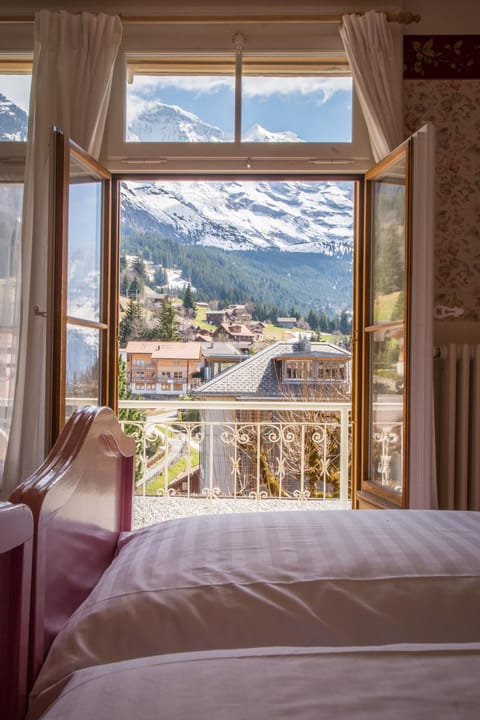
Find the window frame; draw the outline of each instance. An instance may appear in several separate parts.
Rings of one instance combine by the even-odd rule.
[[[125,27],[123,40],[114,71],[110,106],[100,161],[113,173],[120,174],[152,172],[160,174],[219,173],[251,174],[266,173],[329,175],[364,173],[373,165],[367,130],[354,85],[352,97],[352,142],[340,143],[249,143],[245,142],[195,143],[125,142],[127,80],[130,60],[136,62],[161,59],[181,62],[185,65],[199,60],[235,63],[235,50],[232,38],[240,31],[246,42],[244,54],[246,64],[249,57],[270,64],[274,61],[294,65],[298,61],[312,65],[317,62],[347,62],[337,27],[296,26],[296,33],[288,35],[285,27],[259,23],[240,28],[233,26],[202,26],[202,34],[198,33],[198,25],[163,28],[142,28],[142,34],[135,33],[134,27]]]

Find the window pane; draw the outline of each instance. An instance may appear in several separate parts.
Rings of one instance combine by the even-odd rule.
[[[4,74],[0,72],[0,141],[6,142],[19,141],[26,141],[28,132],[28,114],[31,79],[31,75],[21,74]]]
[[[16,372],[18,343],[19,301],[20,241],[23,194],[23,183],[13,182],[4,182],[0,180],[0,479],[2,475],[10,427]]]
[[[371,442],[370,468],[372,481],[386,489],[401,494],[403,479],[404,408],[404,335],[403,326],[377,331],[369,335],[370,361],[370,381],[371,393],[369,431]]]
[[[231,142],[234,134],[234,77],[227,75],[199,75],[157,76],[135,75],[132,83],[127,85],[127,123],[126,138],[127,142]]]
[[[384,176],[372,181],[372,207],[371,212],[372,234],[372,302],[373,324],[403,320],[404,314],[405,250],[406,226],[406,173],[405,158],[401,158],[393,167],[389,168]]]
[[[85,171],[81,165],[72,158],[69,193],[68,270],[67,315],[95,321],[100,320],[101,292],[101,241],[103,229],[102,224],[102,182]]]
[[[95,329],[80,327],[68,324],[67,329],[66,370],[66,419],[70,416],[75,408],[80,406],[100,404],[100,381],[99,366],[100,344],[100,331]]]
[[[250,142],[352,142],[352,77],[274,76],[244,76],[242,83],[242,140]]]

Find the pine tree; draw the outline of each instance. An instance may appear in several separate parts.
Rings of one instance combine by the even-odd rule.
[[[179,340],[179,326],[176,318],[174,306],[170,297],[166,296],[162,301],[159,317],[152,330],[150,335],[152,339],[167,340]]]
[[[130,299],[123,317],[119,326],[119,337],[121,345],[125,345],[129,340],[138,340],[146,337],[147,333],[147,328],[144,310],[140,302]]]
[[[196,317],[196,307],[194,299],[194,295],[190,284],[189,283],[185,289],[183,300],[183,307],[187,315],[192,317]]]

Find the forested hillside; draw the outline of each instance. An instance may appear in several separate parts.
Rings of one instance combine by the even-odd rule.
[[[121,247],[122,254],[138,255],[145,260],[164,267],[180,267],[185,280],[189,281],[196,290],[196,300],[217,300],[224,304],[250,301],[279,308],[280,313],[294,306],[305,315],[312,309],[323,308],[333,315],[352,306],[352,257],[347,255],[341,258],[315,253],[280,252],[276,250],[250,251],[226,251],[215,248],[184,244],[150,233],[123,233]]]

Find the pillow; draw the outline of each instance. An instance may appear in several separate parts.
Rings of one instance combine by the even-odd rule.
[[[88,597],[57,636],[37,684],[39,689],[82,667],[139,657],[198,650],[269,646],[335,646],[480,641],[480,512],[396,511],[305,511],[216,515],[173,520],[121,536],[116,558]]]

